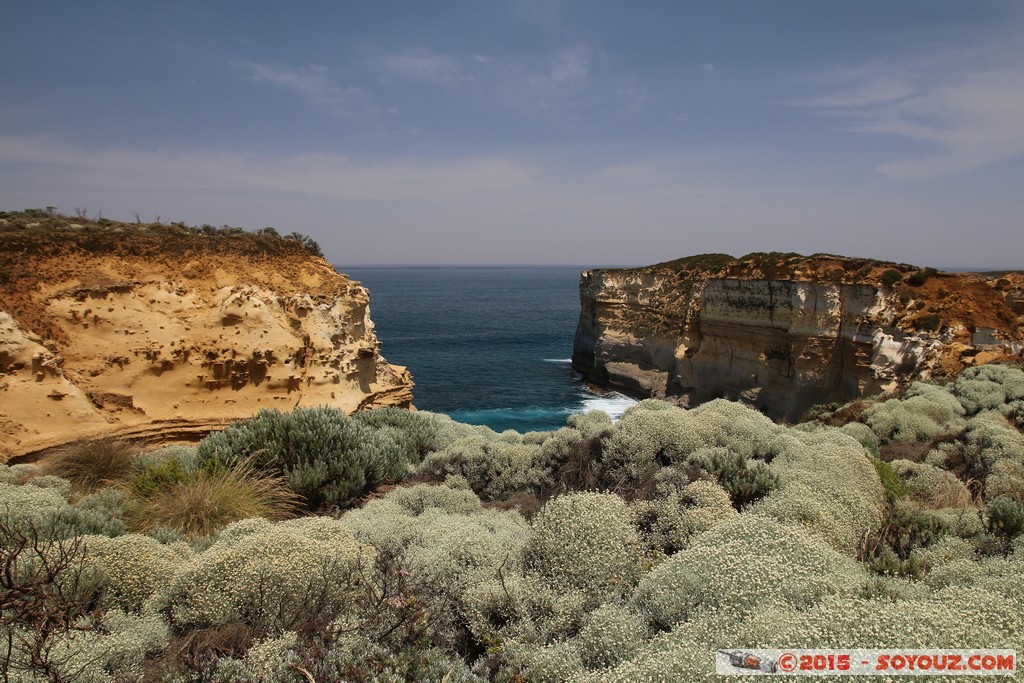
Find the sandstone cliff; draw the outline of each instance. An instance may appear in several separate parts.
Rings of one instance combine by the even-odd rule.
[[[720,397],[742,400],[777,418],[796,418],[813,404],[848,400],[895,387],[900,382],[955,372],[965,366],[1020,352],[1022,335],[1006,299],[981,277],[924,270],[906,265],[825,255],[753,254],[740,259],[711,253],[642,268],[583,271],[581,282],[581,313],[574,346],[573,365],[594,383],[691,405]]]
[[[188,229],[183,226],[130,226],[109,221],[78,221],[35,213],[17,213],[0,217],[0,462],[79,438],[110,435],[161,440],[199,435],[266,408],[291,409],[298,406],[333,405],[348,411],[389,405],[410,406],[412,382],[406,370],[384,362],[369,314],[367,291],[293,239],[282,239],[269,230],[257,235],[238,230]]]

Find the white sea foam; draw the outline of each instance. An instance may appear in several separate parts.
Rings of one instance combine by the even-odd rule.
[[[580,412],[584,412],[592,410],[601,410],[609,414],[613,420],[619,419],[622,415],[630,406],[635,405],[638,401],[632,398],[616,392],[609,392],[604,394],[587,394],[583,401],[583,405]]]
[[[545,358],[541,360],[544,362],[562,364],[569,364],[572,362],[571,358],[560,359],[556,358]]]

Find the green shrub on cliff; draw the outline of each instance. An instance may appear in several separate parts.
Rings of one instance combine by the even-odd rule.
[[[372,486],[380,482],[401,480],[412,465],[419,462],[422,449],[430,447],[438,435],[431,427],[431,418],[408,413],[409,418],[398,418],[394,413],[353,419],[337,408],[298,408],[290,414],[264,409],[254,418],[236,423],[225,430],[207,437],[197,447],[199,461],[235,465],[244,462],[278,473],[284,477],[293,491],[304,498],[307,509],[314,510],[349,507]]]
[[[441,479],[452,475],[463,477],[477,494],[485,499],[494,500],[517,491],[535,492],[547,488],[552,481],[544,447],[535,443],[525,443],[522,435],[513,432],[500,435],[477,434],[459,439],[444,449],[427,456],[417,470],[418,474],[431,476]]]
[[[1010,404],[1024,400],[1024,373],[1021,369],[1002,365],[987,365],[979,367],[965,369],[957,378],[950,388],[970,416],[986,410],[998,410],[1005,415],[1008,411]]]
[[[446,415],[420,411],[413,411],[391,407],[373,410],[357,412],[352,418],[358,422],[378,430],[384,430],[409,453],[413,453],[420,459],[429,453],[443,449],[458,439],[476,433],[472,427],[456,422]]]
[[[929,440],[955,432],[964,426],[964,408],[957,399],[941,387],[919,382],[912,384],[904,400],[894,399],[875,404],[866,410],[863,415],[865,421],[883,442]]]
[[[740,515],[699,536],[685,553],[679,553],[658,566],[641,580],[633,599],[634,606],[656,628],[667,629],[705,610],[727,609],[738,616],[752,611],[760,605],[774,604],[805,608],[817,603],[829,595],[853,595],[866,575],[856,562],[833,549],[818,536],[801,528],[754,515]]]
[[[554,498],[541,509],[533,520],[533,532],[524,549],[524,557],[527,568],[541,576],[547,583],[559,590],[578,590],[599,603],[601,598],[627,592],[639,576],[642,564],[641,545],[628,508],[622,499],[612,494],[588,493],[575,493]]]
[[[715,480],[728,492],[735,507],[740,509],[762,498],[778,486],[778,478],[763,461],[749,460],[727,448],[715,447],[698,449],[687,458],[686,463],[699,468],[711,478]]]
[[[769,447],[776,455],[770,463],[770,469],[778,477],[779,487],[751,506],[750,511],[797,523],[814,531],[844,552],[852,552],[861,544],[864,534],[879,527],[884,511],[884,493],[876,471],[861,445],[852,438],[835,429],[812,431],[789,429],[778,432]]]
[[[372,549],[356,541],[341,522],[326,520],[318,524],[272,523],[262,520],[250,520],[227,527],[215,544],[174,575],[166,589],[166,605],[173,624],[178,627],[215,626],[241,620],[257,633],[273,633],[288,630],[322,619],[328,623],[342,613],[349,602],[349,593],[359,576],[359,567],[372,565],[374,554]]]

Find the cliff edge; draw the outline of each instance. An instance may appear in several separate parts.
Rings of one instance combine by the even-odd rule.
[[[362,408],[411,405],[412,381],[406,369],[385,362],[369,316],[367,289],[341,275],[299,235],[283,239],[271,228],[251,234],[237,228],[189,228],[181,224],[128,225],[107,220],[76,220],[45,212],[0,213],[0,462],[84,437],[115,436],[161,440],[195,437],[266,408],[289,410],[299,406],[332,405],[351,413]]]
[[[691,405],[722,397],[746,402],[774,418],[795,419],[815,403],[840,402],[894,388],[901,382],[953,373],[966,366],[1020,353],[1023,339],[1016,312],[1007,304],[1014,289],[1005,278],[1001,292],[982,276],[941,272],[907,265],[821,254],[808,257],[794,254],[760,253],[738,258],[720,254],[700,255],[640,268],[583,271],[580,283],[581,313],[574,344],[573,366],[596,384]]]

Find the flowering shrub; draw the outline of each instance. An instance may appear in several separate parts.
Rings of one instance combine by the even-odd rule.
[[[1024,400],[1024,370],[1003,365],[990,365],[965,369],[957,378],[951,389],[955,396],[963,406],[969,416],[987,410],[1000,410],[1008,404]]]
[[[997,491],[997,495],[1017,495],[1020,490],[1019,473],[1024,463],[1024,435],[996,411],[983,412],[968,420],[966,429],[959,440],[940,444],[925,457],[927,463],[956,472],[964,480],[968,481],[972,479],[984,482],[986,492]]]
[[[659,554],[669,556],[686,547],[691,537],[733,517],[737,513],[727,492],[718,485],[710,481],[700,480],[650,500],[638,500],[630,504],[630,511],[633,523],[644,547]]]
[[[854,438],[877,459],[880,445],[879,439],[872,429],[863,423],[855,422],[850,422],[840,427],[840,431]]]
[[[123,520],[126,506],[131,504],[129,495],[124,489],[115,487],[107,487],[78,499],[76,506],[82,515],[92,517],[97,520],[97,527],[103,526],[103,535],[114,536],[124,533]]]
[[[893,399],[872,405],[863,414],[864,420],[883,442],[902,440],[928,440],[956,432],[964,426],[964,408],[957,399],[941,387],[920,382],[912,384],[904,400]]]
[[[470,632],[479,643],[491,643],[495,648],[512,639],[535,644],[547,644],[565,639],[578,629],[585,613],[587,596],[577,589],[556,589],[535,575],[526,575],[503,571],[482,573],[466,589],[462,599],[465,622]]]
[[[602,606],[588,614],[577,640],[582,664],[589,669],[600,669],[612,666],[632,657],[648,635],[648,628],[643,618],[621,605],[611,603]]]
[[[420,484],[409,487],[400,487],[388,494],[387,499],[397,504],[406,510],[412,515],[419,515],[429,509],[436,508],[452,514],[473,514],[481,512],[482,508],[479,498],[469,488],[457,488],[450,485],[438,486]]]
[[[640,543],[631,521],[629,510],[622,499],[612,494],[588,493],[576,493],[552,498],[533,519],[533,531],[523,551],[527,567],[541,576],[554,587],[560,589],[578,588],[595,599],[610,593],[621,593],[629,589],[638,578],[641,566]]]
[[[709,530],[718,524],[733,518],[736,513],[731,503],[728,493],[720,486],[708,481],[697,481],[684,487],[681,492],[680,501],[684,508],[684,519],[689,532],[694,534]]]
[[[401,556],[410,581],[422,588],[424,605],[429,612],[432,625],[442,632],[458,633],[467,608],[465,594],[468,587],[488,578],[509,577],[522,571],[522,547],[529,533],[529,526],[518,513],[482,509],[475,495],[464,489],[445,486],[418,485],[392,491],[385,498],[371,502],[364,508],[347,512],[340,522],[359,540],[373,546],[380,552]]]
[[[129,534],[113,538],[98,536],[88,536],[85,540],[89,564],[98,571],[106,594],[104,600],[106,604],[131,612],[139,612],[148,599],[171,582],[176,572],[191,559],[191,552],[185,544],[179,544],[176,551],[150,537],[137,534]]]
[[[430,454],[419,467],[417,472],[423,474],[429,473],[441,478],[452,475],[463,477],[477,494],[486,499],[493,500],[515,491],[540,489],[550,484],[550,471],[543,465],[542,446],[534,443],[523,443],[518,434],[511,435],[501,435],[496,438],[478,435],[460,439],[442,451]]]
[[[884,497],[878,475],[859,443],[835,429],[827,428],[810,432],[793,429],[777,435],[769,447],[777,454],[769,466],[779,479],[779,488],[751,507],[752,512],[794,522],[816,530],[836,548],[851,553],[859,546],[866,530],[878,528],[881,521]]]
[[[926,598],[890,601],[832,597],[804,612],[792,611],[774,615],[763,614],[760,638],[783,642],[792,647],[853,647],[876,648],[891,647],[896,643],[905,648],[979,648],[1018,647],[1022,641],[1022,619],[1014,612],[1015,606],[996,594],[988,591],[957,586],[938,590]]]
[[[525,644],[513,641],[503,645],[500,659],[501,669],[495,679],[501,683],[513,683],[517,681],[527,681],[539,683],[565,683],[572,680],[582,672],[580,653],[572,643],[564,642],[548,645]]]
[[[42,488],[52,489],[61,495],[64,499],[69,499],[72,491],[72,483],[65,478],[53,475],[43,475],[29,479],[25,484]]]
[[[689,548],[668,559],[641,580],[633,598],[633,604],[655,627],[667,629],[704,609],[717,609],[727,606],[742,613],[763,604],[776,603],[805,608],[832,594],[851,595],[864,579],[863,573],[852,559],[842,556],[818,537],[806,531],[767,518],[742,513],[733,520],[717,526],[694,539]]]
[[[290,524],[272,524],[264,520],[256,521],[239,522],[245,532],[236,534],[231,524],[214,544],[177,573],[168,586],[166,601],[173,624],[178,627],[217,625],[241,619],[256,629],[271,632],[277,629],[286,629],[313,618],[309,611],[337,609],[336,601],[344,602],[355,572],[362,563],[373,562],[373,550],[357,542],[340,523],[327,520]],[[316,604],[317,599],[328,601],[330,605]],[[333,533],[324,533],[333,526],[338,530]]]
[[[41,531],[47,531],[62,539],[87,534],[116,535],[123,532],[123,524],[101,511],[88,508],[82,509],[70,505],[63,495],[63,488],[43,487],[0,483],[0,518],[15,528],[26,528],[29,524]]]
[[[245,673],[254,680],[273,680],[278,681],[289,678],[298,678],[298,672],[292,670],[290,665],[294,663],[297,658],[296,648],[297,644],[297,634],[293,632],[285,632],[277,636],[266,638],[252,645],[246,654],[244,661]]]
[[[347,512],[340,521],[359,540],[381,550],[403,550],[418,546],[430,546],[440,537],[449,535],[449,529],[463,528],[467,534],[470,529],[495,535],[497,547],[501,550],[498,562],[509,553],[515,566],[519,565],[519,552],[529,528],[519,513],[484,510],[475,494],[463,488],[455,481],[450,486],[421,485],[397,488],[383,498],[372,501],[362,508]],[[468,544],[481,539],[462,539]]]
[[[524,521],[515,513],[491,512],[472,516],[458,516],[431,514],[420,519],[420,542],[410,547],[406,555],[409,571],[437,594],[449,596],[457,601],[466,587],[482,573],[494,574],[500,567],[505,571],[515,571],[521,568],[523,547],[528,537],[528,529]]]
[[[937,508],[946,507],[963,507],[971,504],[971,495],[962,482],[955,476],[947,471],[926,463],[916,463],[900,459],[891,461],[890,465],[905,481],[910,496],[928,506]]]
[[[990,475],[986,480],[986,496],[990,498],[1003,497],[1024,503],[1024,452],[1020,458],[998,460],[993,464]]]
[[[4,483],[16,485],[25,483],[32,478],[42,475],[42,470],[38,465],[27,463],[12,465],[0,464],[0,483]]]
[[[160,652],[166,647],[170,636],[169,628],[162,618],[154,614],[135,615],[114,609],[107,612],[103,618],[102,628],[78,633],[55,643],[52,657],[60,663],[55,673],[60,677],[53,680],[72,680],[87,683],[111,683],[115,681],[142,680],[144,676],[143,665],[147,656]]]
[[[969,571],[974,571],[979,566],[974,562],[975,556],[974,547],[964,539],[951,535],[945,535],[931,546],[926,548],[916,548],[911,551],[911,555],[916,564],[924,568],[926,572],[925,581],[930,585],[938,587],[951,583],[939,577],[947,574],[950,566],[960,568],[963,562],[969,562]],[[960,580],[956,583],[965,583]]]
[[[591,410],[585,413],[581,413],[570,415],[567,420],[567,426],[580,432],[582,438],[592,438],[598,436],[612,428],[613,423],[611,417],[605,412],[598,410]]]
[[[1007,459],[1021,459],[1024,455],[1024,434],[1010,425],[997,413],[990,412],[976,416],[968,422],[966,435],[966,447],[968,455],[977,458],[985,466],[990,467],[1000,460]]]
[[[613,479],[636,480],[648,474],[652,468],[679,462],[699,447],[711,445],[710,438],[689,415],[687,411],[660,402],[644,401],[627,410],[617,423],[612,434],[607,440],[603,450],[603,464]]]
[[[439,649],[425,646],[397,648],[390,643],[381,643],[363,633],[345,633],[326,652],[313,654],[305,663],[314,681],[341,681],[356,683],[399,683],[405,681],[445,681],[449,683],[486,683],[486,679],[475,676],[461,659]],[[309,678],[295,677],[296,683],[308,683]],[[265,679],[255,679],[252,683],[269,683]]]
[[[783,429],[763,414],[738,402],[719,399],[701,405],[688,412],[692,420],[699,425],[709,445],[727,448],[746,458],[770,460],[774,455],[772,449],[773,437]]]
[[[1005,539],[1008,548],[1012,539],[1024,532],[1024,505],[1017,501],[1003,497],[999,497],[990,500],[987,509],[988,525],[991,532]]]
[[[66,498],[57,491],[46,488],[40,488],[22,485],[0,484],[0,512],[5,512],[11,521],[16,524],[21,521],[46,519],[69,508]]]

